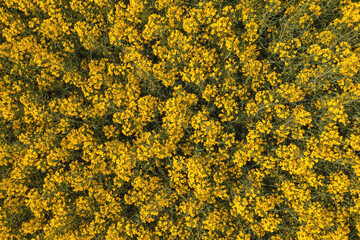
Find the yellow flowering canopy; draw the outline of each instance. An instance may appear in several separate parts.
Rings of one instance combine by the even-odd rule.
[[[360,2],[353,0],[119,0],[1,0],[0,8],[0,239],[58,240],[171,239],[273,239],[312,239],[345,240],[360,239]]]

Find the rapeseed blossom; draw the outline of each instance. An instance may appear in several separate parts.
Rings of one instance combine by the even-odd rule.
[[[360,4],[351,0],[305,0],[297,1],[269,0],[213,1],[153,0],[149,1],[77,0],[66,1],[60,0],[3,0],[0,6],[0,239],[277,239],[355,239],[360,237],[360,136],[360,81],[360,44],[359,40]]]

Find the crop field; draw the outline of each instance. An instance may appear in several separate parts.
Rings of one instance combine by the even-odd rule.
[[[360,240],[360,2],[353,0],[13,0],[0,0],[0,240],[202,240],[211,239],[234,240]]]

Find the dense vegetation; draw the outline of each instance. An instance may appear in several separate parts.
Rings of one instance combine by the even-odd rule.
[[[354,240],[360,237],[360,101],[360,2],[348,0],[147,0],[0,0],[0,239],[107,239],[304,239]]]

